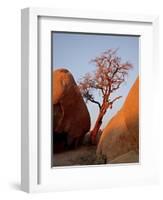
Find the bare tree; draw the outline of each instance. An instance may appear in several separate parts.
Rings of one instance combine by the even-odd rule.
[[[113,93],[120,88],[121,84],[126,80],[126,76],[128,75],[128,71],[133,67],[131,63],[127,62],[122,62],[120,57],[117,56],[117,50],[109,49],[101,54],[101,55],[90,61],[96,64],[96,69],[94,72],[85,74],[85,76],[80,79],[79,83],[79,87],[82,95],[86,102],[86,103],[89,101],[96,104],[99,108],[99,113],[93,129],[91,131],[91,140],[94,145],[96,142],[96,136],[102,124],[102,120],[107,110],[112,108],[114,102],[121,98],[123,96],[119,96],[112,98],[111,95]],[[97,89],[100,93],[102,98],[100,103],[99,99],[96,99],[94,94]]]

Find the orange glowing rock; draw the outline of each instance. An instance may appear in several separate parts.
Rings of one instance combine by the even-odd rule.
[[[139,138],[139,79],[138,77],[131,89],[126,99],[124,104],[118,113],[110,120],[108,124],[105,128],[102,134],[98,145],[97,152],[97,156],[99,157],[103,157],[105,158],[107,163],[114,163],[114,158],[116,163],[118,162],[117,158],[120,157],[120,162],[123,162],[123,158],[125,158],[125,162],[127,162],[127,158],[126,156],[128,156],[128,162],[132,161],[133,162],[138,162]],[[134,158],[132,160],[131,155],[134,155]],[[122,155],[125,155],[125,157],[122,157]],[[128,153],[131,152],[133,153]]]
[[[52,85],[53,91],[52,91],[53,113],[53,129],[54,145],[57,148],[58,143],[62,142],[62,146],[70,146],[72,145],[77,146],[81,141],[85,134],[89,131],[90,127],[90,116],[88,110],[82,97],[79,89],[71,73],[66,69],[58,69],[54,71],[53,72],[53,80]]]

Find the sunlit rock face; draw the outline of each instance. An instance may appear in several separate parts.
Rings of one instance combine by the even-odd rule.
[[[79,89],[71,73],[66,69],[58,69],[54,71],[53,72],[53,81],[52,85],[53,91],[52,90],[53,112],[53,135],[54,151],[58,151],[63,150],[67,148],[72,147],[72,148],[78,146],[82,140],[85,134],[89,131],[90,127],[90,116],[88,110],[84,101],[82,97]]]
[[[97,157],[106,159],[106,163],[110,163],[137,162],[139,161],[139,127],[139,79],[138,77],[131,89],[126,99],[124,104],[121,109],[109,122],[105,128],[102,134],[98,145],[97,152]]]

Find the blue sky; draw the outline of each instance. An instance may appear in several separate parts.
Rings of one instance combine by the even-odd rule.
[[[123,104],[126,97],[131,87],[135,81],[139,73],[139,37],[137,36],[108,35],[96,34],[67,33],[53,32],[52,37],[53,37],[52,42],[53,53],[52,57],[52,61],[53,69],[61,68],[65,68],[69,70],[73,75],[76,82],[85,74],[88,72],[91,72],[95,70],[95,65],[89,61],[99,55],[103,52],[110,48],[119,48],[117,53],[122,59],[123,62],[128,61],[133,64],[134,68],[130,70],[129,75],[126,82],[122,84],[120,89],[115,93],[113,97],[117,95],[122,95],[123,97],[114,103],[112,110],[108,110],[103,120],[102,128],[104,128],[108,122],[112,117],[112,116],[116,114]],[[99,109],[97,105],[92,103],[88,103],[87,106],[90,113],[91,119],[91,126],[93,127],[98,114]],[[98,92],[96,95],[96,99],[100,99]]]

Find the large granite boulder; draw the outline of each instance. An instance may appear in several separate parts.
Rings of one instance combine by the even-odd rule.
[[[52,98],[53,104],[53,135],[54,151],[71,147],[76,147],[82,140],[85,134],[89,131],[90,127],[90,116],[88,110],[84,101],[82,97],[79,89],[71,73],[66,69],[58,69],[54,71],[53,72],[53,84],[52,82],[53,92]]]
[[[139,158],[139,124],[139,79],[138,77],[131,89],[126,99],[124,104],[119,112],[113,117],[104,130],[102,134],[98,145],[97,152],[97,156],[100,160],[102,158],[106,160],[106,163],[117,163],[119,159],[120,164],[121,163],[126,162],[138,162]],[[134,155],[133,157],[131,156]]]

